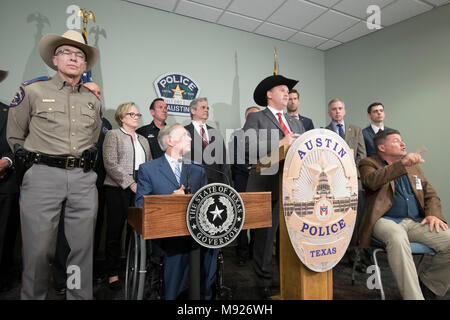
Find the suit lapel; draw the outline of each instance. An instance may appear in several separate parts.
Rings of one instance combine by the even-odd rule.
[[[8,107],[2,103],[0,103],[0,132],[2,131],[3,127],[6,127],[8,112]]]
[[[378,155],[376,155],[376,164],[379,169],[385,167],[385,164],[383,159]],[[392,193],[393,196],[395,189],[395,184],[394,180],[389,181]]]
[[[345,139],[344,139],[348,144],[348,142],[351,138],[353,136],[353,132],[352,128],[347,125],[346,123],[345,126]],[[356,153],[356,150],[355,151]]]
[[[162,156],[160,165],[161,173],[171,182],[177,187],[177,190],[180,187],[172,170],[172,169],[165,156]],[[181,177],[180,180],[181,182]]]
[[[184,185],[186,188],[187,184],[187,170],[189,170],[187,164],[183,163],[182,166],[181,174],[180,179],[180,184]]]
[[[285,113],[285,117],[287,120],[290,128],[293,133],[301,134],[305,132],[305,128],[300,116],[298,120],[296,117],[288,115],[289,114]]]
[[[267,108],[265,110],[261,111],[274,125],[280,130],[284,137],[284,133],[282,129],[280,124],[271,111]]]

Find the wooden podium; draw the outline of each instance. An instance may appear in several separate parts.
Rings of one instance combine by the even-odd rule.
[[[280,296],[273,297],[273,299],[286,300],[333,300],[333,283],[332,270],[324,272],[316,272],[309,269],[303,264],[293,248],[290,240],[285,221],[282,197],[283,193],[283,171],[284,161],[289,147],[284,146],[279,148],[279,154],[277,159],[271,159],[271,153],[258,162],[257,171],[263,170],[271,165],[278,163],[279,167],[278,176],[279,174],[279,184],[280,210],[279,214],[280,254]],[[265,164],[271,163],[268,165],[262,165]]]
[[[132,244],[130,244],[127,256],[127,265],[125,299],[142,299],[145,284],[146,262],[146,257],[145,240],[190,235],[187,227],[186,216],[186,211],[193,194],[186,195],[147,195],[143,197],[143,207],[132,207],[128,208],[128,222],[135,230]],[[239,193],[244,203],[245,215],[243,230],[270,227],[272,223],[271,204],[271,192],[252,192],[250,193]],[[191,282],[196,284],[189,287],[189,298],[196,300],[200,299],[200,249],[197,248],[190,252],[189,257],[190,264],[194,266],[190,271]]]
[[[147,195],[143,197],[143,207],[130,207],[128,210],[128,223],[141,235],[143,239],[154,239],[190,235],[186,223],[186,209],[193,195],[189,194],[186,195]],[[245,211],[245,219],[243,229],[250,229],[270,227],[272,223],[271,212],[271,192],[250,192],[248,193],[239,193],[244,203]]]

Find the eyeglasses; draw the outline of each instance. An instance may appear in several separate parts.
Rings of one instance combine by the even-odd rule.
[[[135,114],[137,113],[132,113],[132,112],[130,113],[126,113],[126,115],[128,115],[132,118],[137,118],[135,117],[140,118],[142,117],[142,114],[139,113]]]
[[[74,55],[79,59],[84,60],[86,59],[85,54],[82,52],[76,52],[66,49],[62,49],[55,53],[55,55],[63,54],[64,56],[68,57]]]

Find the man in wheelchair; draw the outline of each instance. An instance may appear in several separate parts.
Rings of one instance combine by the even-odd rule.
[[[360,247],[365,248],[369,247],[371,236],[384,243],[386,247],[388,261],[404,300],[418,300],[432,298],[445,295],[450,285],[450,232],[442,214],[440,199],[435,191],[424,175],[419,165],[424,162],[420,154],[425,150],[419,150],[414,153],[407,153],[405,144],[397,130],[387,129],[377,133],[374,138],[374,143],[378,154],[361,160],[359,167],[362,183],[366,193],[366,200],[365,211],[359,231]],[[420,242],[433,249],[436,253],[433,257],[430,265],[418,274],[413,259],[409,242]]]
[[[152,195],[183,194],[185,189],[188,185],[193,193],[208,183],[205,169],[200,166],[182,163],[181,160],[183,155],[190,151],[191,140],[185,128],[179,124],[173,124],[166,127],[159,132],[158,141],[165,154],[161,157],[141,165],[139,169],[135,206],[142,206],[143,195]],[[162,239],[161,245],[164,252],[163,269],[165,300],[174,300],[180,295],[187,281],[189,273],[189,253],[193,248],[196,242],[189,236]],[[212,298],[216,272],[218,250],[201,247],[200,294],[202,299],[208,300]]]

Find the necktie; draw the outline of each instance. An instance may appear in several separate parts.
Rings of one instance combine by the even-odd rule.
[[[174,172],[177,182],[180,183],[181,171],[179,164],[177,161],[173,161],[174,168]]]
[[[281,116],[282,114],[279,112],[278,114],[277,112],[278,120],[285,135],[286,136],[290,133],[289,130],[284,123]]]
[[[203,125],[201,125],[201,135],[203,143],[205,147],[209,145],[207,144],[209,144],[207,139],[206,137],[206,133]]]
[[[337,124],[338,128],[339,135],[344,139],[345,138],[345,134],[343,130],[343,125],[341,124]]]

